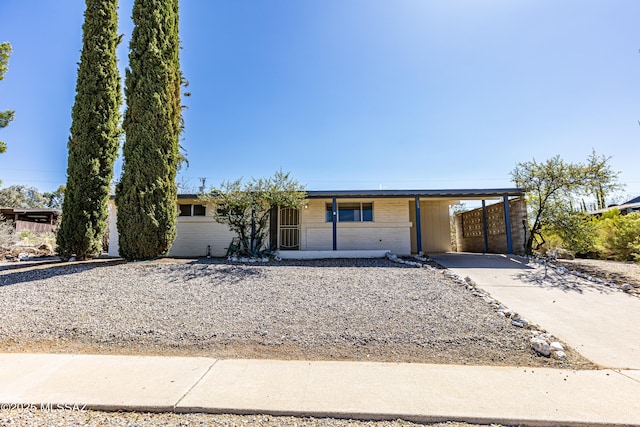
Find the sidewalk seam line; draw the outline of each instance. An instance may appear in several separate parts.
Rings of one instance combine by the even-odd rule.
[[[627,375],[622,371],[628,371],[625,369],[626,370],[622,370],[612,369],[613,372],[615,372],[620,375],[635,382],[640,383],[640,380],[637,379],[633,377]]]
[[[173,411],[174,413],[177,407],[184,398],[194,389],[219,361],[218,359],[215,359],[213,363],[209,366],[203,375],[199,378],[197,380],[178,400],[173,406]]]

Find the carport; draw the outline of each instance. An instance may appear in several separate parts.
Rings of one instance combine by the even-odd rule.
[[[464,200],[481,202],[481,207],[465,212],[457,213],[455,219],[457,251],[466,252],[499,253],[523,253],[526,236],[526,207],[523,190],[515,187],[505,189],[468,189],[446,190],[425,190],[415,191],[414,200],[410,202],[410,213],[412,224],[412,253],[431,252],[447,252],[440,247],[432,245],[428,238],[436,233],[450,232],[448,217],[446,223],[435,211],[437,201],[450,205],[458,204]]]

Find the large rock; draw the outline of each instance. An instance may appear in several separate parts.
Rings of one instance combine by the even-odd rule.
[[[551,350],[549,345],[546,340],[537,337],[530,339],[531,346],[536,352],[543,355],[547,357],[551,355]]]
[[[556,351],[564,351],[564,348],[560,342],[554,341],[555,342],[551,342],[550,345],[551,350]]]

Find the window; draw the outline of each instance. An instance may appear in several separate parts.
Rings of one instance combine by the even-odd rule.
[[[350,203],[337,203],[338,213],[338,222],[373,222],[373,203],[348,202]],[[332,222],[333,218],[333,208],[331,203],[326,203],[326,222]]]
[[[179,216],[191,216],[191,205],[189,204],[179,204]]]
[[[206,214],[206,209],[204,205],[193,205],[193,215],[196,216],[205,216]]]
[[[206,216],[206,207],[203,205],[181,204],[178,204],[178,210],[179,216]]]

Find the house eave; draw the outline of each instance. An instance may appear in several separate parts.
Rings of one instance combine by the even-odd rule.
[[[307,198],[311,199],[344,198],[413,198],[417,197],[426,198],[442,198],[467,199],[500,198],[506,196],[524,196],[524,190],[517,188],[503,188],[499,189],[450,189],[438,190],[434,189],[422,190],[350,190],[328,191],[321,190],[307,191]]]

